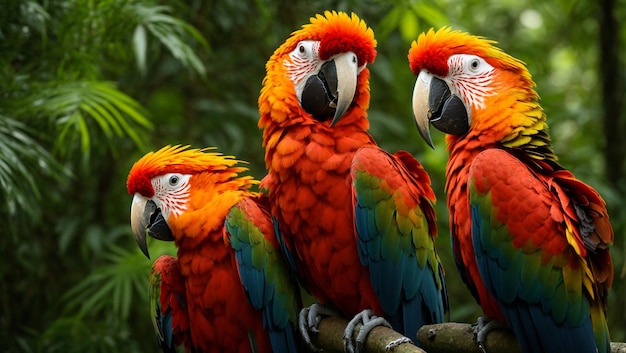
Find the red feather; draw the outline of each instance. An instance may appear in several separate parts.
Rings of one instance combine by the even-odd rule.
[[[449,158],[446,170],[447,203],[450,214],[450,228],[455,258],[463,279],[487,316],[506,322],[504,310],[525,349],[546,342],[527,338],[544,332],[532,332],[533,320],[543,321],[549,329],[561,325],[566,310],[572,309],[571,317],[579,315],[583,310],[575,305],[563,310],[567,303],[555,295],[556,301],[548,305],[545,292],[541,306],[546,318],[519,319],[523,313],[535,312],[538,301],[527,286],[518,293],[507,281],[511,279],[517,286],[516,278],[505,278],[509,268],[500,267],[505,262],[537,266],[532,254],[539,254],[545,273],[555,270],[568,287],[566,292],[549,278],[537,286],[554,285],[553,290],[562,296],[588,303],[593,329],[594,343],[584,337],[579,342],[597,344],[598,348],[607,349],[608,331],[604,315],[608,291],[613,281],[613,269],[608,249],[613,240],[613,233],[604,201],[594,189],[579,180],[558,164],[547,130],[546,116],[541,109],[531,76],[522,62],[493,45],[494,41],[447,28],[421,34],[409,51],[409,66],[415,75],[436,77],[446,81],[453,95],[460,96],[456,88],[476,81],[478,76],[468,73],[463,77],[449,74],[448,66],[456,63],[450,57],[458,54],[478,56],[492,66],[493,76],[486,93],[475,93],[473,99],[484,99],[484,104],[475,105],[465,96],[460,97],[468,110],[468,129],[461,133],[447,135]],[[577,316],[577,326],[555,328],[554,331],[573,329],[586,330]],[[524,271],[527,282],[534,272],[531,267]],[[481,275],[474,246],[479,249]],[[472,183],[472,208],[470,213],[470,183]],[[547,314],[550,309],[559,310],[550,318]],[[438,119],[450,119],[455,117],[448,115]],[[419,111],[420,118],[426,116],[424,111]],[[492,294],[503,296],[496,301]],[[471,219],[474,214],[484,219]],[[553,337],[540,337],[549,341]],[[486,282],[493,291],[487,290]]]
[[[150,186],[151,194],[137,195],[147,199],[154,195],[164,215],[168,214],[167,225],[173,234],[178,251],[176,259],[166,260],[159,258],[155,266],[168,262],[168,272],[162,271],[163,283],[173,285],[161,288],[161,305],[163,309],[172,308],[172,323],[174,327],[177,342],[184,341],[187,352],[272,352],[269,336],[263,325],[264,319],[260,310],[256,310],[248,301],[235,262],[234,250],[224,239],[224,227],[226,216],[233,205],[247,197],[255,197],[248,189],[256,182],[248,176],[237,176],[245,168],[234,166],[238,161],[218,153],[208,153],[202,150],[168,146],[157,152],[147,154],[134,165],[129,174],[128,183],[129,192],[138,193],[148,190],[142,181],[171,173],[186,173],[190,176],[184,190],[173,196],[163,192],[168,188],[157,188],[157,194]],[[184,200],[184,207],[179,215],[164,209],[174,196]],[[185,307],[177,306],[176,295],[180,295]]]
[[[381,151],[367,131],[369,127],[366,110],[370,104],[369,71],[366,66],[358,73],[354,98],[346,113],[331,126],[329,121],[319,121],[301,109],[297,99],[294,84],[285,73],[284,62],[297,42],[304,40],[320,41],[320,58],[325,59],[341,52],[353,51],[359,58],[359,65],[374,61],[375,54],[373,32],[355,15],[350,17],[342,13],[326,12],[324,16],[318,16],[294,34],[276,50],[266,65],[267,73],[259,100],[260,119],[259,127],[263,128],[263,142],[268,175],[261,186],[268,189],[272,215],[276,218],[285,247],[306,288],[323,304],[330,303],[345,315],[351,317],[365,309],[370,309],[378,316],[386,316],[370,277],[370,269],[362,264],[359,254],[353,199],[351,167],[358,152],[368,147]],[[415,174],[413,178],[405,175],[404,183],[412,184],[397,194],[410,194],[399,213],[416,206],[417,201],[426,203],[434,197],[428,176],[415,159],[406,152],[401,152],[395,157],[382,152],[377,157],[383,154],[401,169]],[[430,203],[425,211],[431,237],[435,235],[434,212]],[[436,263],[436,270],[429,276],[440,277]],[[433,303],[443,298],[432,298]],[[407,261],[416,261],[414,255]],[[411,183],[422,185],[421,189]]]

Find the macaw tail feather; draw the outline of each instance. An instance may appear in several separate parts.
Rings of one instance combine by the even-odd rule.
[[[298,343],[295,338],[294,331],[290,329],[279,331],[270,331],[270,334],[269,334],[272,347],[275,352],[284,352],[289,353],[294,352],[298,352]]]
[[[596,343],[599,353],[608,353],[611,351],[610,344],[610,338],[608,326],[605,312],[601,305],[597,305],[590,308],[591,322],[593,329]]]
[[[591,320],[584,320],[582,324],[577,326],[570,326],[566,323],[556,323],[551,313],[545,313],[540,304],[514,303],[509,305],[503,304],[506,308],[504,313],[522,348],[523,352],[547,353],[568,352],[585,352],[592,353],[597,351],[595,338],[590,333],[592,330]]]

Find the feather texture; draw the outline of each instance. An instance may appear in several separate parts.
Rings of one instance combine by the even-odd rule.
[[[180,345],[190,346],[189,319],[187,314],[185,288],[184,281],[180,273],[180,269],[176,258],[164,254],[153,263],[150,277],[149,296],[151,306],[152,320],[158,343],[164,353],[176,352],[176,347]]]
[[[428,177],[417,161],[406,152],[395,156],[381,150],[367,131],[369,127],[366,110],[369,106],[369,71],[365,65],[374,61],[376,43],[371,29],[359,17],[341,12],[326,12],[311,19],[311,23],[294,32],[274,53],[266,65],[267,72],[258,102],[268,176],[264,179],[262,187],[267,190],[276,227],[276,234],[290,264],[298,274],[304,286],[322,303],[332,305],[350,318],[365,309],[371,309],[377,315],[390,319],[395,329],[412,337],[418,325],[442,321],[447,301],[441,266],[434,249],[435,226],[432,205],[434,198]],[[332,122],[312,116],[300,106],[295,86],[285,66],[293,70],[290,55],[302,41],[315,41],[320,48],[319,59],[326,60],[346,52],[354,54],[358,63],[355,92],[351,104],[341,117]]]
[[[446,135],[449,157],[446,169],[446,186],[453,251],[461,276],[487,316],[507,323],[515,332],[525,352],[595,352],[609,352],[609,335],[606,319],[607,294],[613,280],[613,269],[609,248],[613,241],[613,233],[604,201],[594,189],[577,179],[559,164],[551,144],[546,117],[538,101],[531,76],[522,62],[505,53],[490,40],[447,28],[423,33],[409,50],[409,62],[412,72],[424,79],[429,75],[439,78],[466,107],[469,126],[463,134]],[[480,92],[464,93],[455,88],[471,84],[476,78],[470,64],[487,68],[490,73],[490,85]],[[462,76],[453,76],[452,72],[464,72]],[[482,105],[470,104],[475,101],[483,101]]]
[[[178,249],[177,258],[160,257],[155,264],[151,284],[153,296],[159,299],[154,310],[157,333],[164,349],[183,342],[187,352],[297,352],[294,331],[295,314],[299,307],[296,284],[292,282],[278,252],[271,219],[264,203],[257,194],[248,189],[256,183],[252,178],[238,174],[245,169],[234,165],[239,161],[204,150],[168,146],[156,152],[147,154],[132,167],[128,180],[129,192],[154,203],[166,220]],[[144,178],[149,181],[150,188],[137,188],[136,185],[145,185]],[[178,208],[179,212],[172,212],[173,207]],[[174,195],[178,201],[171,202]]]
[[[481,276],[489,291],[493,293],[502,310],[506,320],[518,335],[522,334],[527,338],[520,341],[525,351],[544,352],[569,351],[592,352],[596,350],[596,343],[600,351],[605,352],[608,348],[608,332],[597,331],[598,339],[594,337],[590,309],[602,313],[605,305],[599,297],[600,283],[593,274],[591,263],[596,256],[586,251],[579,228],[571,228],[579,219],[575,213],[568,213],[568,208],[574,208],[573,200],[563,200],[568,196],[558,179],[535,173],[519,160],[505,151],[493,149],[480,153],[475,159],[470,170],[470,201],[473,243]],[[593,192],[587,187],[581,190],[567,190],[583,194]]]
[[[416,332],[422,325],[435,322],[442,322],[448,306],[443,275],[443,269],[435,249],[436,226],[433,205],[435,197],[430,187],[430,178],[418,162],[406,152],[402,151],[392,155],[376,147],[363,147],[355,154],[351,169],[353,188],[356,233],[361,264],[368,267],[371,281],[384,311],[396,327],[404,327],[405,332]]]
[[[293,285],[293,280],[280,252],[280,248],[274,233],[274,228],[267,203],[265,198],[256,199],[248,198],[236,204],[230,211],[226,219],[225,228],[227,238],[235,252],[236,265],[249,301],[254,308],[262,311],[264,327],[269,331],[273,352],[292,352],[296,350],[297,344],[292,325],[295,321],[298,309],[302,306],[299,300],[298,287]]]

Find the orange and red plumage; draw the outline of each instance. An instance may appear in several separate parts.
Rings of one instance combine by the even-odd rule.
[[[171,256],[163,255],[158,258],[153,264],[150,279],[151,312],[153,323],[159,344],[163,347],[167,347],[173,348],[177,346],[191,347],[191,339],[189,329],[189,319],[185,302],[185,283],[180,272],[177,259]],[[164,348],[164,352],[168,349]]]
[[[526,351],[582,350],[586,347],[608,349],[608,330],[605,316],[607,293],[613,278],[613,269],[608,249],[613,240],[613,233],[604,201],[595,190],[577,179],[559,164],[552,148],[547,129],[546,117],[539,104],[533,81],[523,63],[494,46],[494,41],[447,28],[437,31],[431,30],[420,35],[409,50],[409,66],[418,79],[414,93],[414,107],[424,108],[415,112],[422,135],[428,137],[424,127],[430,121],[448,119],[442,107],[432,103],[425,109],[421,103],[426,101],[424,87],[438,79],[448,87],[448,97],[458,96],[466,108],[467,128],[460,133],[447,133],[446,138],[449,157],[446,169],[446,189],[454,256],[463,279],[487,316],[506,322],[513,328]],[[545,332],[531,332],[534,327]]]
[[[347,179],[353,154],[362,146],[375,145],[374,140],[366,131],[369,126],[366,111],[369,105],[369,69],[361,71],[358,81],[357,91],[351,111],[332,129],[317,123],[303,111],[298,102],[293,85],[288,78],[284,64],[285,57],[302,40],[321,40],[336,31],[332,38],[351,38],[350,42],[359,43],[361,47],[371,48],[358,57],[360,62],[371,63],[375,56],[375,43],[373,31],[355,16],[351,17],[344,13],[313,17],[310,24],[297,31],[282,45],[274,53],[266,65],[267,73],[259,100],[260,117],[259,126],[264,129],[263,134],[267,168],[275,183],[265,186],[269,188],[272,201],[272,213],[278,217],[288,244],[293,242],[296,249],[308,249],[297,255],[306,266],[318,266],[304,273],[307,282],[317,284],[309,287],[315,296],[325,302],[329,300],[352,316],[363,308],[371,307],[381,314],[381,308],[369,283],[362,278],[367,277],[366,269],[352,264],[358,263],[358,255],[352,238],[353,228],[350,190]],[[332,278],[331,273],[347,274],[344,289],[331,284]],[[327,27],[328,22],[333,24],[333,30]],[[339,234],[333,238],[325,234]],[[317,276],[314,272],[327,274]],[[347,296],[342,292],[353,292]],[[321,288],[328,288],[325,294]]]
[[[434,197],[428,176],[417,161],[408,154],[393,155],[382,151],[368,133],[367,109],[370,102],[369,71],[365,65],[373,62],[376,54],[373,30],[354,14],[328,11],[311,19],[311,23],[294,32],[274,53],[266,65],[267,72],[258,102],[260,113],[259,127],[263,129],[263,142],[268,175],[262,182],[262,187],[268,189],[272,212],[276,220],[289,258],[305,285],[320,302],[332,305],[350,318],[364,309],[372,309],[376,315],[388,317],[392,314],[379,294],[384,291],[372,283],[370,268],[362,262],[372,253],[359,250],[359,243],[356,226],[356,216],[359,191],[355,182],[361,175],[373,184],[381,183],[385,192],[394,193],[397,198],[406,197],[407,204],[388,206],[400,208],[401,216],[416,222],[424,220],[425,243],[430,244],[428,259],[422,258],[422,269],[426,267],[434,284],[432,298],[437,314],[429,313],[429,322],[443,320],[445,290],[440,266],[432,245],[436,234],[432,204]],[[344,115],[332,122],[329,117],[312,115],[301,106],[290,69],[294,66],[291,54],[305,41],[319,42],[319,59],[325,61],[343,53],[353,53],[359,66],[354,97]],[[402,294],[389,289],[397,302]],[[411,248],[413,255],[408,261],[415,262],[415,249]],[[368,163],[366,158],[375,158]],[[393,327],[402,332],[402,327]],[[402,276],[403,269],[397,275]]]
[[[258,235],[270,242],[275,242],[271,220],[265,211],[260,211],[264,206],[250,188],[257,182],[248,176],[238,176],[245,168],[237,166],[239,160],[203,149],[193,149],[177,146],[168,146],[156,152],[149,153],[136,162],[129,174],[127,182],[128,192],[138,198],[154,200],[165,218],[178,251],[177,259],[165,255],[157,259],[153,268],[151,284],[153,291],[159,294],[157,305],[162,312],[156,313],[158,317],[171,315],[170,328],[157,327],[161,336],[166,329],[173,336],[170,340],[177,344],[182,342],[188,352],[272,352],[272,347],[267,329],[264,325],[263,312],[249,303],[246,290],[241,285],[247,280],[239,275],[244,271],[236,259],[234,246],[230,247],[231,233],[225,228],[225,222],[249,230],[259,229]],[[230,212],[241,207],[243,215],[234,220]],[[244,215],[252,215],[257,219],[246,220]],[[268,267],[261,270],[270,272],[277,269]],[[164,351],[171,348],[162,344]],[[159,317],[159,325],[165,325]],[[252,238],[251,233],[244,236]],[[264,243],[262,238],[257,242]]]

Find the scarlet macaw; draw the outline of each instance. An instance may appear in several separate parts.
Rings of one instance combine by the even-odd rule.
[[[292,283],[288,267],[284,263],[274,233],[265,198],[249,190],[257,182],[250,177],[237,175],[247,169],[236,166],[239,161],[215,152],[178,146],[166,146],[158,151],[149,153],[136,162],[130,171],[127,182],[128,191],[133,197],[131,212],[131,224],[138,245],[147,257],[146,235],[163,240],[173,240],[178,248],[177,259],[165,254],[155,261],[150,281],[153,319],[161,347],[165,353],[173,351],[176,345],[183,344],[188,352],[295,352],[297,347],[292,324],[300,307],[296,284]]]
[[[446,170],[446,186],[452,241],[456,263],[466,284],[488,317],[507,324],[515,332],[524,352],[597,352],[609,352],[609,334],[606,319],[607,293],[613,281],[613,268],[609,248],[613,241],[613,232],[603,199],[593,188],[578,180],[559,164],[550,141],[545,114],[539,104],[532,79],[524,64],[495,47],[493,41],[446,28],[424,32],[411,46],[408,57],[411,69],[417,77],[413,99],[414,114],[421,136],[431,145],[429,123],[445,133],[449,158]],[[479,320],[478,344],[483,346],[486,333],[492,325]]]
[[[447,302],[442,266],[435,250],[436,225],[433,204],[435,200],[428,174],[409,153],[401,151],[393,155],[379,148],[368,132],[367,109],[369,105],[369,71],[365,65],[373,62],[376,55],[374,33],[358,15],[327,11],[293,33],[274,53],[266,64],[266,75],[258,102],[268,175],[261,184],[269,190],[271,211],[276,223],[277,235],[291,264],[307,288],[324,306],[314,306],[311,312],[304,311],[306,326],[302,332],[306,339],[308,329],[315,330],[318,309],[331,307],[352,320],[345,332],[347,350],[359,349],[368,331],[378,324],[391,324],[396,331],[414,337],[420,325],[443,321]],[[353,343],[352,328],[360,321],[367,322]]]

